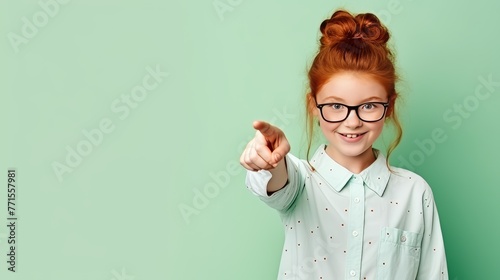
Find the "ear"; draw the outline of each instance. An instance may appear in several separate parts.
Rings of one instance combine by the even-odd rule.
[[[393,93],[389,98],[389,105],[387,109],[387,111],[385,117],[386,119],[391,117],[395,110],[396,101],[397,97],[397,93]]]
[[[316,102],[313,96],[312,97],[312,93],[308,92],[310,93],[307,93],[306,98],[307,107],[309,112],[312,116],[318,117],[318,111],[316,106]]]

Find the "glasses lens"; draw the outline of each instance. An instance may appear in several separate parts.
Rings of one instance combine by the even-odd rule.
[[[346,116],[348,111],[348,108],[341,104],[330,104],[322,107],[322,110],[323,116],[325,120],[334,122],[343,120]]]
[[[365,121],[375,121],[379,120],[383,117],[385,110],[385,108],[383,104],[377,103],[366,103],[361,105],[358,109],[358,114],[361,119]]]

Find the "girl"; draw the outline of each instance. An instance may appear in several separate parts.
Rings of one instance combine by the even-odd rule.
[[[310,91],[306,95],[308,143],[307,160],[301,160],[289,153],[290,146],[284,134],[280,129],[265,122],[257,121],[253,123],[256,133],[241,155],[240,162],[247,170],[246,183],[249,189],[263,201],[281,214],[285,232],[285,238],[278,279],[321,279],[325,280],[352,279],[373,279],[394,280],[417,279],[428,280],[448,278],[444,247],[439,220],[432,192],[425,180],[411,171],[389,166],[388,158],[401,139],[402,131],[397,117],[395,104],[398,97],[395,85],[397,79],[392,52],[388,47],[389,33],[376,16],[370,13],[354,15],[339,9],[319,26],[321,32],[320,47],[308,73]],[[390,145],[386,157],[372,146],[381,133],[386,121],[392,121],[396,129],[396,140]],[[328,143],[320,145],[309,160],[310,151],[315,122],[319,126]]]

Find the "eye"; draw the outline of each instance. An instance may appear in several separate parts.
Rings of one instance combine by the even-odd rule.
[[[345,107],[341,104],[339,104],[335,103],[331,105],[331,108],[335,110],[341,110]]]
[[[364,110],[372,110],[377,108],[378,106],[378,104],[370,103],[366,103],[364,104],[360,107]]]

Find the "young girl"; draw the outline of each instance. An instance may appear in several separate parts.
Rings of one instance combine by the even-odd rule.
[[[327,280],[350,279],[376,279],[391,280],[420,279],[425,280],[448,279],[444,247],[439,220],[432,192],[425,180],[411,171],[389,166],[388,158],[401,139],[402,131],[397,117],[395,103],[399,96],[395,88],[396,76],[393,56],[387,45],[389,33],[376,16],[370,13],[354,15],[339,9],[319,26],[321,32],[320,47],[308,73],[310,90],[306,96],[307,126],[309,141],[306,160],[301,160],[289,153],[290,147],[285,135],[280,129],[265,122],[257,121],[253,123],[256,133],[241,155],[240,162],[248,170],[246,180],[247,187],[263,201],[280,213],[286,233],[278,279],[320,279]],[[372,146],[381,133],[386,121],[393,121],[397,132],[396,139],[388,149],[387,158]],[[313,131],[317,123],[328,143],[320,146],[309,160]]]

